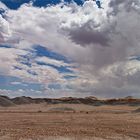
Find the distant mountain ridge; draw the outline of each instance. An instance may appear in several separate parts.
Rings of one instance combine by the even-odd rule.
[[[7,107],[16,105],[29,104],[37,104],[41,103],[54,104],[84,104],[96,106],[105,105],[131,105],[133,106],[140,105],[140,99],[137,99],[130,96],[124,98],[114,99],[116,98],[112,99],[107,99],[101,100],[93,96],[82,98],[70,97],[56,98],[58,99],[52,98],[33,98],[24,96],[12,98],[10,98],[6,96],[0,95],[0,106]]]

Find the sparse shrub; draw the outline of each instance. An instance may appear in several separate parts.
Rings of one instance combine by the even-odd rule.
[[[42,111],[40,110],[38,110],[38,113],[42,113]]]

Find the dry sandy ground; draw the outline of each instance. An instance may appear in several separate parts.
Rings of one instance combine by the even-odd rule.
[[[9,107],[5,108],[0,106],[0,140],[140,140],[140,113],[134,113],[133,110],[135,110],[139,107],[121,106],[102,106],[98,107],[86,105],[65,104],[53,105],[41,104],[36,105],[22,105],[13,107]]]

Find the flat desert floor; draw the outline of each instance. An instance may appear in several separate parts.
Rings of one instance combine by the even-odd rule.
[[[135,110],[139,108],[138,106],[128,106],[124,105],[118,106],[120,105],[114,106],[99,106],[99,107],[87,105],[79,104],[56,104],[52,105],[42,104],[32,104],[28,105],[21,105],[10,107],[0,107],[0,140],[140,140],[140,115],[139,111],[135,112]]]

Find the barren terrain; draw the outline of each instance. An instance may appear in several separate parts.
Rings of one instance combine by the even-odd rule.
[[[0,140],[140,140],[140,115],[139,110],[140,106],[116,105],[108,105],[96,106],[81,104],[53,104],[41,103],[39,104],[30,104],[18,105],[6,107],[0,107]]]

